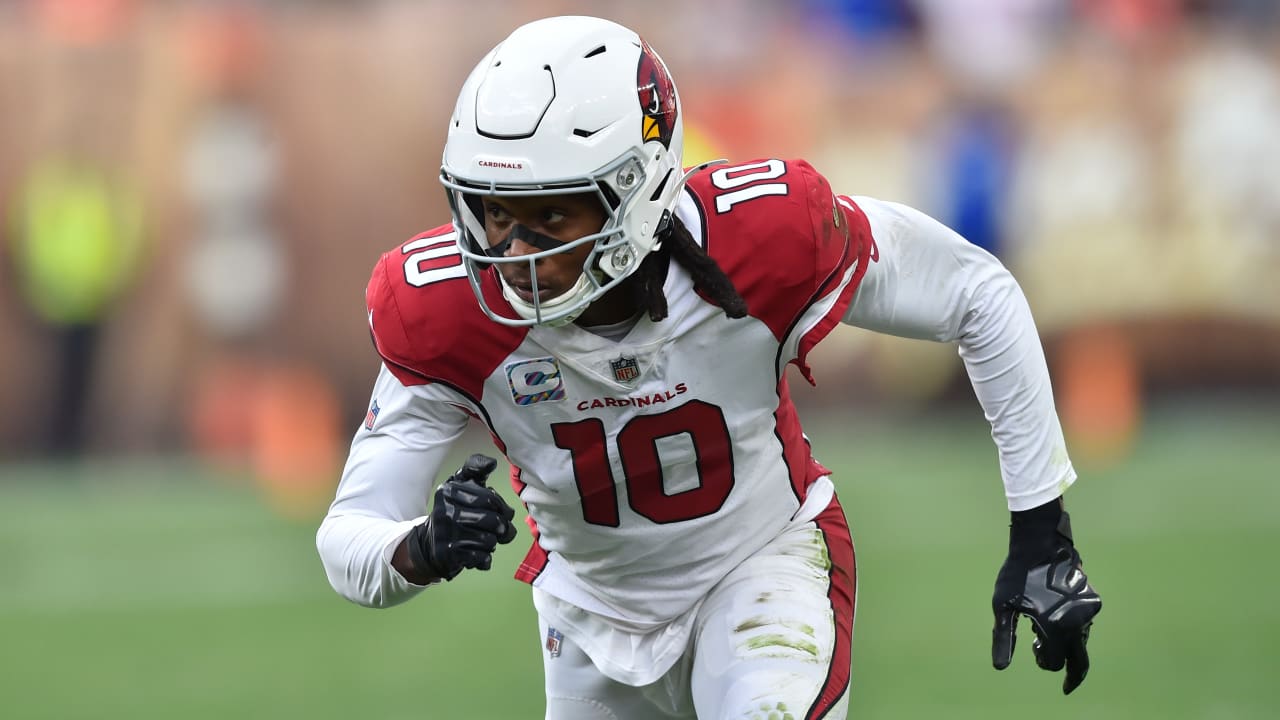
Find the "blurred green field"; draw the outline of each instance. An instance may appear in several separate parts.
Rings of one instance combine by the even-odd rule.
[[[313,548],[314,519],[287,521],[270,512],[251,485],[219,479],[184,462],[98,462],[69,466],[0,465],[0,717],[13,719],[330,718],[542,718],[539,643],[527,587],[510,578],[523,550],[502,551],[491,574],[471,573],[396,610],[371,611],[348,604],[329,591]],[[998,674],[989,666],[990,588],[1004,549],[1005,514],[986,425],[977,412],[935,419],[907,418],[879,427],[866,422],[810,424],[819,457],[835,471],[859,553],[860,581],[850,718],[1192,718],[1209,720],[1280,717],[1280,577],[1275,570],[1280,538],[1280,415],[1274,406],[1181,404],[1156,409],[1129,463],[1108,470],[1086,471],[1068,498],[1087,569],[1106,600],[1090,645],[1095,664],[1086,684],[1069,699],[1060,695],[1060,678],[1034,669],[1025,623],[1013,668]]]

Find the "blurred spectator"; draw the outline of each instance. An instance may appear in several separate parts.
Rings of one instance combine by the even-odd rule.
[[[12,247],[21,291],[34,317],[47,328],[55,350],[51,406],[52,418],[41,449],[59,455],[83,451],[85,436],[84,416],[90,394],[100,328],[136,273],[142,239],[141,204],[134,184],[71,142],[58,153],[41,157],[29,170],[18,191],[17,205],[13,212]]]
[[[290,287],[290,261],[278,223],[278,183],[280,165],[273,121],[265,111],[261,77],[266,29],[259,11],[251,3],[237,2],[204,8],[192,16],[188,41],[192,74],[201,94],[186,142],[184,174],[190,244],[185,261],[186,291],[201,333],[209,342],[204,352],[192,358],[187,385],[191,396],[186,404],[192,451],[228,470],[247,470],[268,490],[278,510],[308,512],[310,501],[326,492],[339,452],[339,409],[333,385],[307,361],[294,360],[277,342],[284,302]]]
[[[138,276],[145,234],[144,200],[140,180],[126,159],[127,133],[136,115],[128,100],[136,63],[126,40],[133,3],[122,0],[55,2],[45,1],[32,3],[36,28],[45,50],[35,65],[42,80],[26,98],[28,112],[41,120],[27,160],[17,171],[13,197],[6,202],[9,220],[7,229],[15,284],[31,318],[40,326],[34,345],[50,348],[49,374],[30,383],[43,390],[41,409],[27,414],[45,428],[36,435],[36,451],[61,456],[83,452],[89,439],[86,420],[96,395],[95,379],[103,330]]]
[[[925,207],[971,242],[997,255],[1003,254],[1005,238],[1006,202],[1012,188],[1012,174],[1020,141],[1018,120],[1000,99],[975,98],[968,100],[957,100],[943,111],[926,139],[932,156],[926,159],[926,173],[920,184],[934,195]]]
[[[1186,262],[1179,280],[1181,303],[1201,310],[1234,311],[1280,319],[1280,294],[1272,277],[1280,262],[1280,188],[1275,173],[1280,164],[1280,86],[1274,57],[1261,53],[1252,43],[1242,42],[1237,30],[1213,32],[1191,45],[1171,76],[1171,140],[1173,211]]]
[[[1080,38],[1055,56],[1054,73],[1047,74],[1024,101],[1028,130],[1025,144],[1014,171],[1014,190],[1009,199],[1010,244],[1006,255],[1027,290],[1042,330],[1052,332],[1066,326],[1160,310],[1163,299],[1169,296],[1170,256],[1161,240],[1150,232],[1156,205],[1157,183],[1152,146],[1143,140],[1151,136],[1141,117],[1132,111],[1137,101],[1133,78],[1122,70],[1116,58],[1096,40]]]
[[[198,318],[219,342],[248,343],[269,331],[285,290],[285,258],[272,215],[279,164],[272,132],[255,96],[252,78],[261,66],[260,20],[241,3],[199,13],[193,21],[189,44],[194,78],[203,91],[186,143],[184,177],[193,238],[186,269],[187,287]]]
[[[1017,158],[1020,119],[1009,102],[1039,71],[1054,46],[1053,39],[1061,33],[1067,7],[1062,0],[912,0],[923,21],[926,46],[941,69],[949,76],[949,98],[938,111],[926,145],[934,157],[925,159],[921,183],[934,198],[925,206],[976,244],[998,254],[1002,249],[1006,198],[1011,188],[1011,174]]]

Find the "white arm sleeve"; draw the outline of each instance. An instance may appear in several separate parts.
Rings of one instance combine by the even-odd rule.
[[[362,427],[357,431],[332,505],[317,532],[317,546],[330,584],[342,596],[365,607],[388,607],[406,601],[423,589],[403,578],[390,564],[393,551],[413,527],[424,520],[433,486],[454,440],[464,431],[469,415],[445,399],[448,391],[437,386],[405,387],[383,366],[372,393],[379,409],[372,431]]]
[[[878,251],[879,261],[871,263],[843,322],[895,336],[959,343],[959,352],[976,395],[991,426],[1010,510],[1026,510],[1060,496],[1076,479],[1056,412],[1046,362],[1028,303],[1016,280],[995,257],[967,241],[943,224],[918,211],[899,204],[859,197],[853,199],[866,212]]]

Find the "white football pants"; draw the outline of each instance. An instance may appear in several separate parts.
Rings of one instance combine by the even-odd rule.
[[[853,548],[843,512],[835,499],[813,522],[793,527],[729,573],[709,594],[698,615],[692,639],[680,660],[658,681],[640,688],[608,679],[567,635],[560,640],[558,656],[543,647],[548,720],[817,720],[843,720],[847,714],[850,676],[850,649],[857,588]],[[548,621],[539,617],[539,642],[548,637]]]

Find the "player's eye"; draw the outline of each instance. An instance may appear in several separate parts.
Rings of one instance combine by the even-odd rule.
[[[496,203],[486,202],[484,207],[487,218],[492,222],[500,223],[509,221],[510,216],[506,209]]]
[[[565,213],[557,209],[550,208],[543,211],[543,220],[545,223],[552,224],[563,222],[567,217]]]

